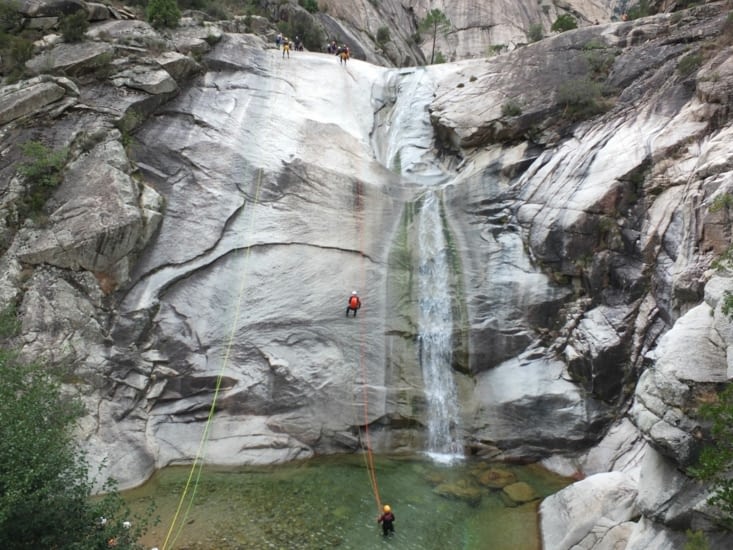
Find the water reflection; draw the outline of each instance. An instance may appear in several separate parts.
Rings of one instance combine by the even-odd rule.
[[[458,549],[471,550],[539,550],[537,526],[537,508],[541,499],[567,485],[569,480],[554,475],[538,467],[480,463],[468,459],[449,466],[419,458],[376,457],[381,503],[390,503],[396,516],[396,534],[385,541],[376,522],[377,507],[362,457],[351,456],[321,458],[284,466],[205,470],[197,487],[195,500],[190,510],[177,523],[183,526],[180,536],[170,538],[166,550],[303,549],[344,549],[363,550],[393,548],[404,550]],[[151,530],[143,542],[150,547],[161,546],[170,528],[189,474],[189,468],[173,467],[158,472],[147,484],[124,494],[134,511],[142,512],[153,498],[161,522]]]

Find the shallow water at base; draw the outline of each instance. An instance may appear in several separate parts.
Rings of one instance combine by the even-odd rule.
[[[188,499],[175,516],[191,470],[187,467],[172,467],[159,471],[147,484],[123,494],[135,513],[143,514],[152,499],[161,523],[152,527],[142,542],[149,546],[162,548],[167,536],[166,550],[257,550],[261,549],[314,550],[338,549],[351,550],[389,549],[412,550],[452,549],[475,550],[540,550],[537,510],[542,498],[559,490],[571,482],[536,466],[489,465],[468,460],[448,465],[436,463],[420,457],[402,458],[376,457],[377,477],[382,504],[391,504],[396,517],[394,535],[384,538],[376,522],[377,507],[363,458],[351,455],[321,458],[275,467],[245,467],[234,469],[205,468],[196,486],[193,502],[189,509]],[[530,485],[539,498],[526,504],[514,505],[500,489],[492,489],[478,484],[477,478],[490,467],[509,472],[517,479]],[[438,487],[449,489],[453,496],[440,496]],[[194,491],[193,481],[187,493],[189,498]],[[180,532],[171,525],[183,526]]]

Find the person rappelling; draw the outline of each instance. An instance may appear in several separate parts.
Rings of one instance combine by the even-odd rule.
[[[354,290],[348,300],[346,312],[346,316],[348,317],[350,311],[353,311],[353,316],[356,317],[357,311],[361,306],[361,301],[356,291]]]

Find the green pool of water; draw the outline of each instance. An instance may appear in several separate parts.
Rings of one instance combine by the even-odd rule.
[[[537,510],[542,498],[568,485],[570,481],[536,466],[517,466],[466,461],[445,466],[422,458],[375,457],[378,486],[382,503],[391,505],[396,517],[394,535],[384,539],[376,522],[377,506],[364,459],[358,455],[320,458],[276,467],[204,468],[197,485],[192,481],[188,488],[186,500],[181,500],[191,471],[188,467],[171,467],[160,471],[144,485],[123,494],[135,513],[142,514],[153,500],[161,523],[152,527],[142,542],[149,546],[169,550],[256,550],[263,549],[304,550],[351,549],[355,550],[388,549],[540,550]],[[509,482],[525,482],[517,486],[533,491],[537,498],[520,504],[508,498],[504,490],[496,487]]]

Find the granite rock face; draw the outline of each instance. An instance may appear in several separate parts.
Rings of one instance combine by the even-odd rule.
[[[467,31],[439,38],[460,62],[390,69],[352,58],[345,67],[321,52],[297,52],[285,59],[271,45],[265,23],[261,36],[192,25],[164,37],[141,21],[103,19],[91,26],[84,47],[51,43],[28,67],[43,74],[0,89],[2,125],[0,297],[19,311],[23,327],[17,343],[27,357],[43,357],[52,368],[75,366],[73,388],[92,411],[80,427],[79,437],[123,488],[143,482],[157,467],[193,461],[206,433],[208,462],[219,464],[271,464],[319,454],[356,451],[367,423],[375,450],[415,452],[427,448],[432,406],[422,365],[428,337],[420,282],[439,256],[445,268],[449,379],[455,384],[454,438],[471,453],[503,459],[537,461],[582,480],[541,504],[545,547],[634,548],[679,544],[686,527],[713,529],[714,513],[705,507],[706,492],[684,475],[708,434],[696,411],[702,397],[729,378],[731,328],[721,304],[733,282],[709,268],[730,242],[730,214],[724,198],[731,191],[730,48],[721,38],[728,10],[722,2],[624,23],[613,21],[618,5],[565,2],[513,14],[516,27],[575,8],[589,21],[605,20],[491,57],[471,59],[484,40],[478,26],[493,16],[482,3],[446,2],[441,8]],[[27,140],[66,154],[59,181],[33,216],[23,214],[34,183],[20,169]],[[378,14],[392,11],[408,33],[429,7],[386,1],[345,15],[335,3],[327,15],[344,27],[379,28]],[[518,33],[496,24],[485,44],[519,42]],[[435,228],[444,240],[426,263],[422,236]],[[357,289],[364,304],[355,319],[345,317],[346,296]],[[361,47],[375,60],[387,59],[362,37]],[[727,536],[716,532],[711,540],[725,548]]]

